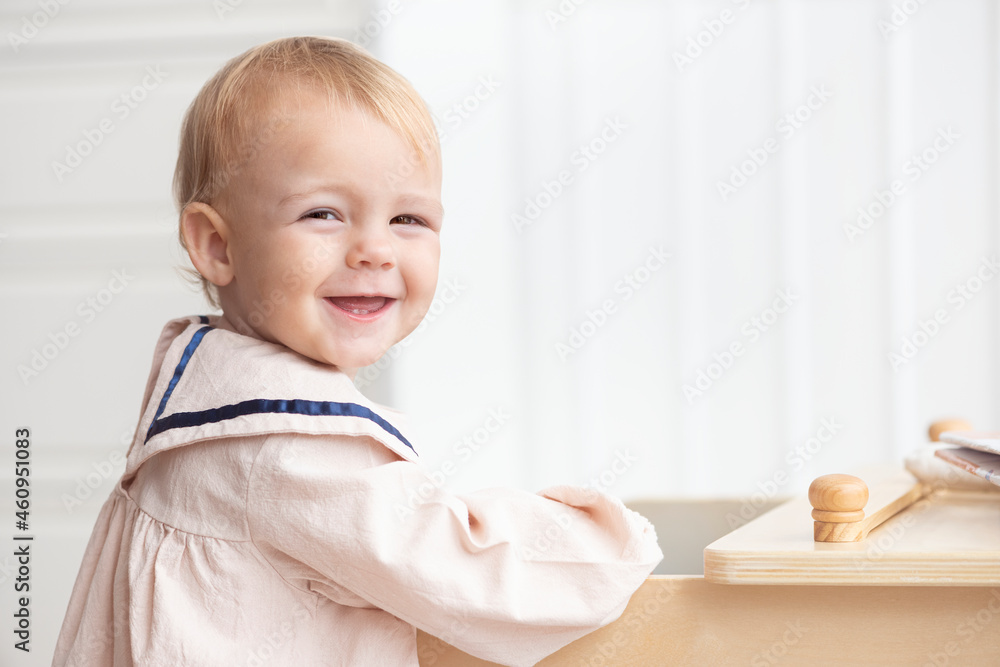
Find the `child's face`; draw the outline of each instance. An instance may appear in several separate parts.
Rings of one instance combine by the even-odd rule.
[[[439,163],[432,157],[422,165],[413,165],[413,147],[400,135],[370,115],[329,103],[325,97],[302,92],[301,104],[235,179],[217,205],[230,230],[227,249],[235,278],[219,290],[225,317],[239,330],[249,326],[261,338],[280,343],[316,361],[337,366],[352,376],[358,368],[374,363],[386,350],[409,334],[427,313],[436,286],[440,250],[439,237],[443,214],[440,201],[441,179]]]

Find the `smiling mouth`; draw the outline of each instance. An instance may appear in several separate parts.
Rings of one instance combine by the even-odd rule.
[[[344,296],[342,297],[327,297],[326,300],[339,309],[348,313],[361,316],[373,314],[379,312],[395,300],[391,298],[382,296]]]

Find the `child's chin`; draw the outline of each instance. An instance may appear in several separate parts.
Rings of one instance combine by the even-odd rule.
[[[356,350],[346,355],[341,351],[333,349],[313,349],[310,354],[306,355],[321,363],[344,369],[359,369],[374,364],[382,358],[388,350],[373,346],[365,350]]]
[[[387,350],[377,354],[365,355],[353,355],[349,358],[340,358],[332,364],[342,368],[361,369],[374,364],[380,360],[385,354]]]
[[[373,365],[379,361],[384,355],[384,353],[376,356],[361,358],[358,363],[354,364],[354,367],[358,368],[362,368]]]

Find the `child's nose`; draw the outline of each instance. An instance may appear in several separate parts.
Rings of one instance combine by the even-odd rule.
[[[366,266],[370,268],[390,268],[395,265],[394,250],[390,232],[387,225],[365,224],[354,227],[352,231],[350,243],[346,259],[349,266],[357,268]]]

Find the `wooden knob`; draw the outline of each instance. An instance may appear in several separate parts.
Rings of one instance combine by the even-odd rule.
[[[929,437],[932,442],[938,442],[940,434],[947,431],[970,431],[974,429],[968,421],[958,418],[952,418],[950,419],[939,420],[932,423],[929,428]]]
[[[814,520],[830,523],[847,523],[861,521],[864,517],[864,510],[869,498],[868,488],[864,481],[854,476],[843,474],[828,474],[815,479],[809,487],[808,497],[813,509],[812,516]]]

